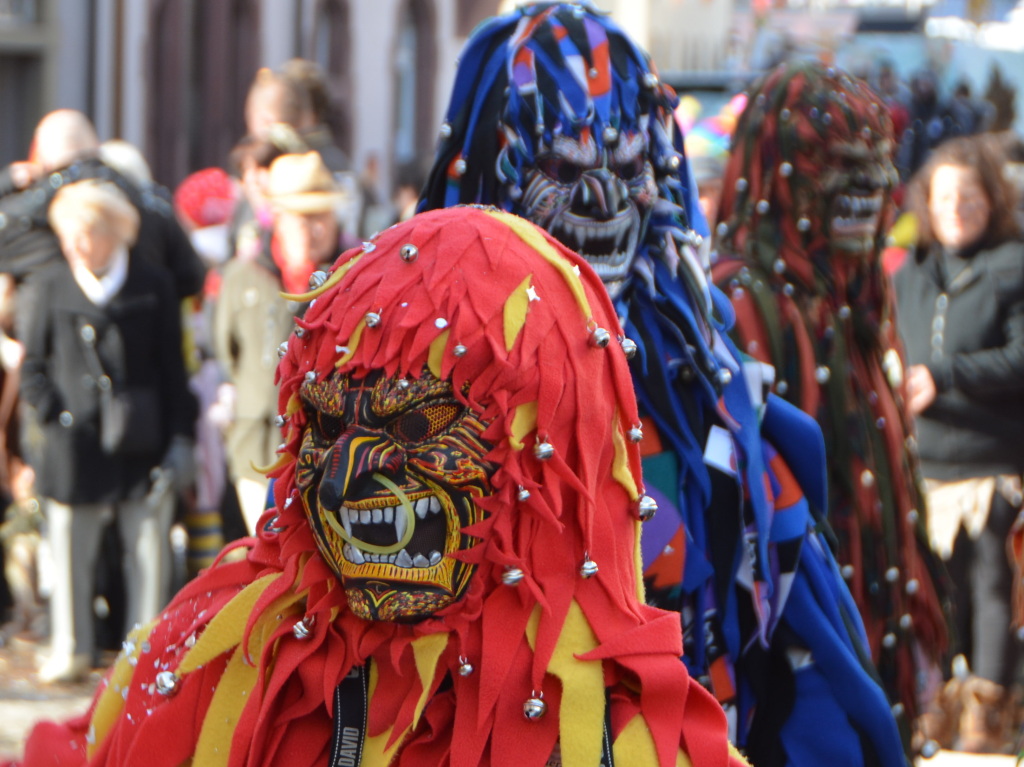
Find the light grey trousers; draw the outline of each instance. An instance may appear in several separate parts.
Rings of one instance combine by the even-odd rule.
[[[171,555],[168,536],[173,517],[174,493],[165,493],[155,503],[146,499],[116,504],[92,504],[66,505],[47,498],[45,509],[53,566],[53,586],[50,602],[52,655],[93,655],[95,650],[93,595],[98,560],[104,528],[115,518],[123,546],[123,573],[125,581],[127,627],[147,622],[156,616],[168,598],[171,568]]]

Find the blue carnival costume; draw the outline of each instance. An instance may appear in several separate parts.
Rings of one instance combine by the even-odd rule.
[[[686,664],[727,709],[736,742],[756,765],[903,765],[904,761],[896,724],[870,664],[863,627],[826,541],[824,452],[821,432],[813,420],[768,392],[773,370],[740,355],[725,334],[733,319],[728,300],[706,280],[707,265],[697,253],[706,231],[674,118],[675,94],[660,82],[649,59],[610,19],[586,5],[542,3],[487,21],[475,31],[462,55],[435,162],[420,210],[466,203],[492,204],[532,220],[581,254],[605,281],[627,336],[618,340],[633,356],[631,367],[643,418],[629,434],[641,443],[647,494],[660,502],[660,513],[645,524],[643,549],[649,600],[682,613]]]

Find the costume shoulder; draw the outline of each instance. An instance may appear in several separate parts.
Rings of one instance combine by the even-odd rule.
[[[249,560],[213,566],[185,588],[152,623],[133,629],[84,716],[61,723],[42,723],[33,730],[26,744],[23,765],[91,766],[137,764],[177,766],[184,764],[227,764],[223,759],[207,758],[220,749],[226,755],[235,736],[241,709],[256,685],[259,659],[258,646],[250,644],[249,653],[239,651],[251,612],[277,572],[262,572]]]

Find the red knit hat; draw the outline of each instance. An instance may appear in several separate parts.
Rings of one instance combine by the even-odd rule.
[[[194,229],[224,224],[231,219],[237,196],[235,185],[227,173],[220,168],[210,167],[193,173],[186,177],[174,192],[174,205],[176,213],[183,222]]]

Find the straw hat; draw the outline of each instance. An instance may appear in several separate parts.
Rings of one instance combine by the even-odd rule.
[[[333,211],[344,198],[344,194],[338,186],[317,152],[311,151],[304,154],[287,154],[279,157],[270,165],[267,192],[267,196],[275,210],[303,214],[319,213]]]

